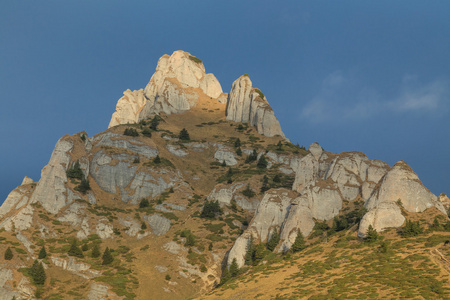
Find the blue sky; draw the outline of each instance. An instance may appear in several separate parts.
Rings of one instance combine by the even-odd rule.
[[[307,146],[317,140],[326,151],[336,152],[356,150],[393,165],[397,160],[405,160],[418,174],[423,183],[435,194],[449,193],[450,163],[449,159],[450,135],[448,114],[450,106],[450,1],[125,1],[0,1],[0,83],[1,95],[0,124],[1,146],[0,202],[20,183],[25,175],[38,181],[42,167],[47,164],[56,141],[64,135],[86,130],[90,136],[106,129],[117,102],[124,90],[144,88],[154,71],[158,58],[181,48],[202,59],[208,72],[215,74],[226,93],[230,90],[232,82],[242,74],[249,73],[254,85],[264,92],[280,121],[283,130],[292,142]]]

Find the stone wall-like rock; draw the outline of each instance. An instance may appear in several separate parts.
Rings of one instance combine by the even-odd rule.
[[[282,131],[278,120],[275,116],[273,111],[265,97],[264,98],[253,88],[251,80],[246,74],[234,81],[227,100],[226,119],[232,121],[246,123],[256,127],[259,133],[271,137],[277,135],[285,137]]]

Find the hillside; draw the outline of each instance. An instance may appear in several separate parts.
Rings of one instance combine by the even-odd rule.
[[[315,142],[307,148],[293,144],[284,136],[279,123],[263,92],[253,86],[249,76],[245,73],[233,83],[230,93],[224,93],[214,74],[207,74],[201,60],[181,50],[160,58],[156,70],[145,89],[134,91],[127,90],[119,100],[108,129],[92,137],[83,132],[64,136],[56,144],[48,165],[43,168],[40,180],[36,183],[26,177],[22,185],[13,190],[0,208],[0,252],[4,258],[0,266],[0,293],[6,299],[174,299],[205,297],[220,298],[242,298],[307,297],[331,294],[345,296],[391,297],[416,295],[424,298],[443,297],[447,292],[449,250],[443,243],[449,239],[448,198],[442,195],[438,198],[422,185],[417,175],[403,160],[392,166],[358,152],[331,153]],[[421,269],[395,286],[388,284],[381,268],[387,268],[394,273]],[[399,234],[410,220],[419,222],[426,232],[411,239],[402,239]],[[379,253],[380,240],[367,244],[368,232],[373,229],[387,242],[387,251]],[[408,281],[418,285],[417,276],[425,280],[424,287],[408,294],[404,290]],[[292,249],[300,237],[305,237],[307,249],[291,255]],[[368,269],[381,281],[377,286],[364,274]],[[348,290],[348,282],[360,281],[360,290]],[[293,285],[300,277],[304,283],[295,290]]]

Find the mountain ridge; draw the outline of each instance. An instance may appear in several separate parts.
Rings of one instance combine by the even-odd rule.
[[[233,84],[229,94],[223,93],[219,83],[212,74],[206,74],[202,61],[182,50],[160,58],[156,71],[145,89],[124,92],[124,97],[120,98],[107,130],[89,138],[85,131],[62,137],[56,144],[48,164],[42,169],[41,178],[37,183],[25,178],[22,185],[13,190],[0,208],[1,251],[14,246],[14,264],[1,265],[4,282],[1,286],[2,291],[19,299],[28,299],[41,290],[46,295],[50,295],[51,289],[35,285],[23,271],[36,257],[37,247],[48,246],[50,259],[42,260],[59,292],[67,297],[145,299],[150,296],[168,299],[200,296],[220,283],[226,270],[235,263],[240,268],[245,266],[245,257],[251,243],[265,244],[277,233],[280,237],[273,250],[277,253],[285,253],[290,250],[299,233],[317,240],[317,227],[355,214],[348,225],[359,238],[365,238],[369,227],[373,227],[378,233],[401,227],[410,216],[431,210],[448,221],[445,205],[450,204],[442,195],[438,198],[424,187],[415,172],[402,160],[392,166],[355,151],[336,153],[326,151],[317,143],[311,144],[308,149],[292,144],[285,137],[270,105],[260,90],[253,87],[248,75],[241,76]],[[113,249],[114,259],[113,265],[104,265],[89,254],[95,245]],[[84,258],[76,258],[66,253],[73,242],[86,248]],[[209,203],[217,203],[215,217],[205,217],[201,214]],[[24,283],[15,288],[12,277]],[[58,280],[55,274],[60,274],[66,281]],[[77,285],[68,284],[72,279]]]

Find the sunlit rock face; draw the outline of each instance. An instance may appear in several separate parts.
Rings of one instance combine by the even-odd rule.
[[[402,225],[405,219],[401,213],[400,206],[409,212],[422,212],[428,208],[435,207],[445,215],[446,211],[441,201],[422,184],[417,175],[405,161],[399,161],[393,167],[381,180],[365,205],[369,212],[362,218],[359,228],[358,235],[364,238],[370,225],[378,231],[382,231],[387,228],[392,227],[398,227]]]
[[[155,114],[163,112],[166,114],[179,113],[186,111],[195,105],[195,100],[199,97],[201,93],[211,98],[216,99],[222,96],[218,101],[223,102],[223,95],[221,85],[213,74],[206,74],[204,64],[189,53],[180,50],[174,52],[171,56],[167,55],[162,56],[159,60],[155,72],[151,78],[145,89],[134,91],[127,90],[119,100],[108,127],[112,127],[121,124],[132,123],[136,123]]]
[[[258,90],[253,88],[252,83],[248,75],[243,75],[234,81],[228,97],[226,114],[227,116],[227,120],[238,122],[247,123],[252,126],[255,126],[260,134],[271,137],[277,135],[285,137],[282,131],[279,123],[272,109],[264,96]]]

